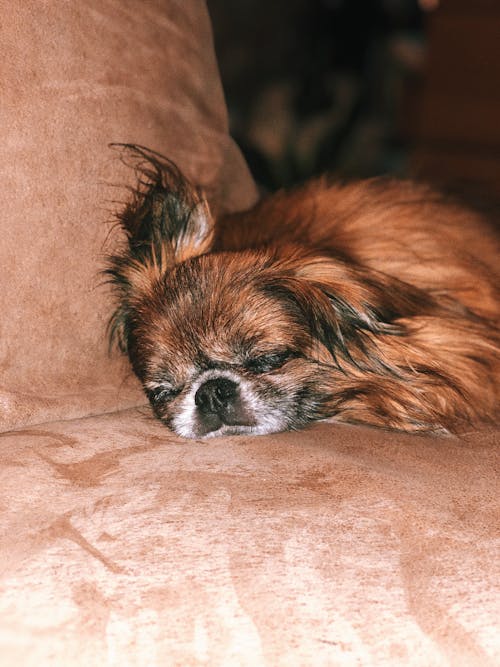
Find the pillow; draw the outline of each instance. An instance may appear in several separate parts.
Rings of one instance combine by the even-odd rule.
[[[105,329],[112,308],[110,293],[100,274],[114,211],[127,194],[121,186],[134,183],[135,177],[108,147],[109,142],[129,142],[143,144],[168,156],[195,182],[205,187],[217,208],[230,211],[250,206],[256,198],[255,188],[240,153],[228,135],[227,116],[213,48],[211,29],[205,3],[200,0],[117,0],[76,2],[23,0],[1,0],[0,51],[2,55],[2,118],[0,148],[1,181],[4,190],[2,211],[0,319],[0,429],[4,430],[36,423],[121,409],[145,402],[125,360],[117,353],[109,357]]]

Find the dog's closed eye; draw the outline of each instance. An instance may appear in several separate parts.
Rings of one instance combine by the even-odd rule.
[[[276,351],[248,359],[245,364],[245,368],[249,371],[257,374],[269,372],[280,368],[290,359],[298,355],[292,350],[287,349],[287,350]]]
[[[181,390],[179,388],[175,388],[169,385],[161,385],[151,389],[146,389],[147,396],[150,402],[154,405],[167,402],[172,400],[179,394]]]

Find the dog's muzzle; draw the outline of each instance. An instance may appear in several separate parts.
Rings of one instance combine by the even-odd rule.
[[[208,433],[216,430],[225,425],[233,426],[238,425],[249,425],[248,416],[241,397],[240,388],[236,382],[226,377],[216,377],[206,381],[197,389],[194,399],[197,409],[199,422]]]

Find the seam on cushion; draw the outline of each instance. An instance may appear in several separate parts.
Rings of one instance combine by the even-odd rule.
[[[79,416],[55,419],[26,424],[0,432],[0,437],[13,433],[18,433],[28,429],[35,429],[41,426],[46,426],[51,424],[62,423],[87,419],[108,415],[118,414],[132,410],[137,410],[141,408],[148,407],[148,402],[130,406],[126,408],[105,410],[100,412],[91,413]]]

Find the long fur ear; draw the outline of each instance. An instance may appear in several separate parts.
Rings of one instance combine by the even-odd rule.
[[[341,366],[342,359],[365,369],[371,365],[382,366],[384,361],[372,355],[377,335],[404,335],[404,320],[409,317],[437,312],[440,307],[429,294],[391,277],[360,266],[349,264],[340,259],[322,255],[311,255],[307,257],[296,257],[284,265],[287,275],[275,281],[271,288],[274,293],[279,292],[288,300],[292,300],[309,324],[313,337],[325,347],[332,358]]]
[[[205,253],[210,249],[213,233],[213,221],[203,192],[188,181],[173,162],[157,153],[140,146],[128,144],[111,144],[122,151],[122,160],[136,171],[138,182],[136,188],[131,190],[132,199],[117,216],[127,238],[130,258],[145,263],[154,258],[157,262],[164,258],[171,262],[178,263],[192,257]]]
[[[107,257],[107,268],[104,272],[117,291],[119,305],[110,323],[110,339],[117,339],[121,348],[126,350],[127,328],[127,315],[133,302],[152,289],[167,271],[179,263],[209,251],[213,237],[213,220],[203,192],[188,181],[173,162],[157,153],[138,145],[126,144],[111,144],[120,150],[122,162],[136,170],[137,184],[135,188],[130,188],[131,199],[117,215],[118,222],[125,235],[126,243],[120,251]]]

